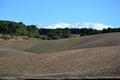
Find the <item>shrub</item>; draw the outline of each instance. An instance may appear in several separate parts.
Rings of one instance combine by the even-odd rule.
[[[11,38],[11,37],[6,35],[2,35],[0,38],[6,40],[10,40]]]

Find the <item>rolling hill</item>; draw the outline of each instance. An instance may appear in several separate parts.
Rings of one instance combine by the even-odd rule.
[[[74,38],[65,39],[57,40],[43,40],[15,41],[0,41],[0,54],[3,55],[4,53],[4,57],[0,56],[0,76],[3,77],[15,77],[34,78],[77,78],[96,77],[120,77],[120,33],[110,33],[106,34],[103,34],[87,36]],[[25,54],[20,56],[19,55],[20,53]],[[10,52],[8,51],[11,51],[9,55],[6,55]],[[12,55],[17,55],[15,56],[10,56]],[[31,54],[33,55],[29,55],[29,53]]]
[[[0,57],[8,57],[19,56],[23,55],[21,56],[26,55],[32,55],[33,53],[22,51],[12,49],[0,48]]]
[[[56,40],[21,40],[15,41],[17,40],[9,41],[0,41],[0,47],[3,48],[8,48],[12,49],[25,51],[28,52],[39,53],[37,54],[44,53],[53,52],[62,51],[71,50],[80,49],[89,48],[100,47],[111,46],[115,46],[120,45],[120,33],[109,33],[105,34],[101,34],[88,36],[73,38],[66,39]]]
[[[44,78],[72,78],[89,77],[112,77],[110,76],[115,77],[117,76],[120,77],[120,58],[119,54],[120,50],[120,46],[112,46],[114,47],[110,47],[92,48],[82,49],[66,51],[62,51],[62,52],[41,54],[21,56],[17,57],[1,58],[0,59],[0,75],[3,77],[24,77],[28,77],[37,78],[35,77]]]

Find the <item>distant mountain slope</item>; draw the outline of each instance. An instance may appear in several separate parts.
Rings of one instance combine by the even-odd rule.
[[[107,47],[91,48],[74,50],[58,52],[53,53],[49,54],[50,53],[45,54],[33,55],[29,55],[17,57],[1,58],[0,59],[0,76],[3,77],[11,77],[9,76],[16,77],[20,77],[20,76],[24,77],[45,78],[71,78],[90,77],[117,77],[115,76],[120,77],[120,46],[114,46],[110,47]]]
[[[52,29],[61,28],[67,28],[65,27],[70,28],[91,28],[101,30],[104,28],[112,27],[113,26],[104,25],[106,24],[96,23],[90,23],[86,22],[88,23],[74,23],[72,24],[64,23],[50,24],[41,24],[35,25],[39,28],[48,28]]]
[[[86,36],[82,37],[72,38],[57,40],[30,40],[26,41],[28,40],[24,41],[26,40],[19,41],[21,40],[17,41],[0,41],[0,47],[3,48],[10,48],[14,49],[19,50],[30,52],[37,53],[42,53],[55,52],[69,50],[73,49],[71,50],[86,48],[102,47],[109,46],[115,46],[120,45],[120,33],[107,33],[105,34],[101,34]]]

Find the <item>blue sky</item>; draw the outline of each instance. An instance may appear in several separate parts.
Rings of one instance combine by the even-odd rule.
[[[20,21],[28,25],[29,24],[41,24],[39,23],[48,24],[53,24],[62,22],[67,23],[81,23],[88,22],[97,23],[101,23],[112,26],[116,26],[116,27],[120,26],[120,0],[0,0],[0,11],[1,9],[0,15],[0,19],[3,20],[8,20],[20,22]]]

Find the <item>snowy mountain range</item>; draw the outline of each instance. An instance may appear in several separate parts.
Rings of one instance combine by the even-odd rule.
[[[66,23],[62,23],[50,24],[38,24],[37,27],[40,28],[48,28],[52,29],[61,28],[67,28],[65,27],[70,28],[91,28],[99,30],[102,30],[104,28],[108,28],[108,27],[112,28],[114,27],[110,26],[100,23],[91,23],[85,22],[87,23],[74,23],[70,24]]]

